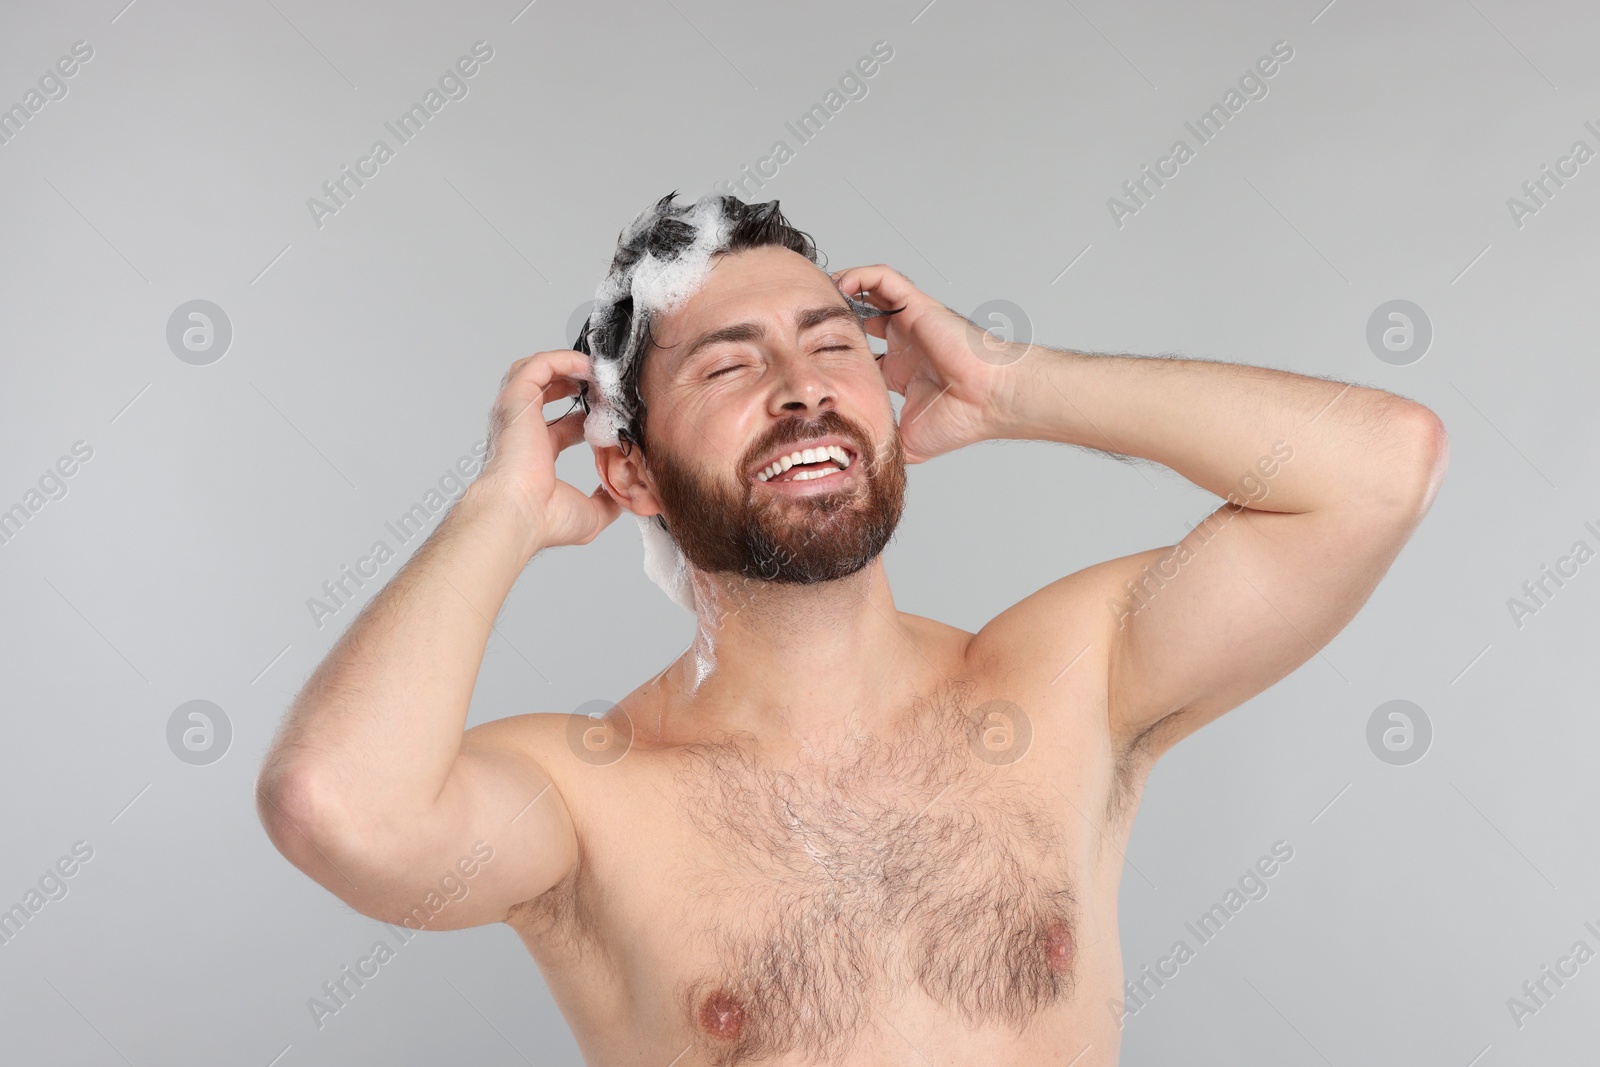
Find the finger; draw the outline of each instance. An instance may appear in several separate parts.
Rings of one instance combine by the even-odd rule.
[[[584,384],[569,377],[560,377],[547,384],[542,391],[543,403],[547,404],[562,399],[577,395]]]
[[[536,353],[536,358],[540,358],[558,373],[583,378],[589,378],[593,357],[569,348],[563,348]]]
[[[507,423],[519,421],[534,411],[539,411],[540,420],[544,421],[543,408],[547,405],[577,395],[583,387],[583,382],[573,377],[558,373],[556,369],[566,361],[540,358],[559,354],[546,353],[519,361],[508,374],[497,398],[496,407],[506,412],[504,417]],[[572,353],[582,359],[582,354]]]
[[[544,391],[556,382],[568,380],[578,382],[593,380],[591,357],[569,349],[540,352],[514,362],[502,381],[502,389],[515,386],[519,391]]]
[[[491,433],[496,439],[513,426],[521,427],[532,424],[535,419],[543,423],[543,398],[538,392],[530,392],[514,383],[501,393],[491,411]]]
[[[903,347],[897,349],[891,348],[878,363],[880,372],[887,387],[893,392],[905,397],[913,367],[913,361],[907,357],[907,350]]]
[[[581,408],[567,414],[548,424],[553,451],[558,453],[584,439],[584,424],[587,415]]]
[[[591,494],[591,498],[594,502],[596,511],[599,517],[599,529],[603,530],[619,517],[623,509],[619,503],[613,498],[602,482]]]
[[[869,304],[884,310],[907,305],[911,301],[923,295],[905,276],[884,264],[855,267],[836,273],[834,279],[840,291],[853,297],[864,293]]]

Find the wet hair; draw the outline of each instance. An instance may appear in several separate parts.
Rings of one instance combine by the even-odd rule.
[[[675,190],[660,199],[619,234],[619,242],[593,312],[585,322],[572,348],[591,356],[592,362],[609,361],[615,378],[608,392],[604,376],[593,383],[617,410],[617,441],[625,455],[635,446],[643,452],[646,406],[639,390],[644,358],[653,344],[651,308],[636,308],[631,281],[640,262],[648,258],[652,266],[675,265],[696,245],[713,256],[770,246],[787,248],[825,270],[813,237],[793,226],[780,210],[777,200],[752,205],[730,195],[708,194],[691,206],[677,206]],[[845,296],[859,320],[894,313]],[[578,398],[585,411],[590,411],[590,383],[584,382]],[[608,291],[615,295],[608,303],[603,297]]]

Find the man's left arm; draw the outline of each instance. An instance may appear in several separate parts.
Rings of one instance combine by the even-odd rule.
[[[1185,359],[1086,354],[1033,347],[1015,365],[1016,372],[995,408],[992,437],[1049,440],[1148,459],[1165,465],[1226,502],[1176,543],[1102,564],[1090,586],[1107,591],[1108,712],[1113,739],[1126,744],[1165,719],[1161,749],[1284,678],[1336,635],[1364,604],[1432,503],[1447,467],[1448,447],[1442,423],[1428,408],[1392,393],[1253,366]],[[1012,610],[1049,662],[1068,662],[1083,630],[1066,624],[1087,583],[1069,578],[1042,589]]]
[[[1392,393],[1254,366],[1186,359],[1088,354],[1014,343],[1005,344],[921,291],[886,264],[837,271],[832,277],[841,292],[893,313],[867,320],[863,330],[888,342],[880,364],[886,386],[904,397],[899,426],[907,462],[915,464],[986,438],[1048,440],[1154,460],[1226,501],[1179,542],[1109,561],[1061,578],[998,615],[973,638],[976,653],[1056,669],[1091,651],[1106,670],[1106,702],[1112,739],[1122,751],[1142,737],[1154,754],[1289,674],[1343,628],[1366,601],[1432,503],[1449,462],[1445,429],[1430,409]],[[1158,722],[1167,724],[1154,742],[1147,735]]]

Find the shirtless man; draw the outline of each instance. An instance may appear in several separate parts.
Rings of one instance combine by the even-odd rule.
[[[596,351],[548,350],[513,363],[494,402],[486,467],[438,528],[344,634],[299,695],[260,774],[257,808],[274,844],[299,868],[363,915],[442,930],[503,921],[521,935],[590,1064],[671,1067],[708,1064],[982,1065],[1117,1063],[1124,989],[1116,911],[1123,852],[1150,767],[1180,739],[1283,678],[1340,631],[1365,602],[1431,504],[1447,466],[1446,434],[1433,412],[1394,393],[1222,362],[1110,356],[1001,343],[882,264],[825,274],[810,243],[775,210],[726,197],[717,208],[735,223],[670,313],[652,315],[636,376],[599,373],[628,331],[625,304],[608,305],[617,329],[585,331]],[[906,467],[985,439],[1048,440],[1161,462],[1227,502],[1180,541],[1089,567],[1050,583],[972,633],[896,609],[880,554],[901,514]],[[685,562],[697,633],[683,654],[602,716],[535,712],[464,727],[493,618],[535,553],[590,542],[624,511],[668,529]],[[593,432],[598,408],[545,423],[524,415],[557,398],[607,404],[632,430],[594,451],[602,485],[589,495],[555,476],[555,456]],[[670,247],[685,215],[664,198],[633,247]],[[419,909],[457,871],[466,895]],[[889,392],[905,397],[897,426]]]

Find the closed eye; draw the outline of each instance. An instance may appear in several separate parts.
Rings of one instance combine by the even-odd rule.
[[[734,364],[706,374],[707,379],[715,378],[741,368],[742,364]],[[852,351],[855,346],[848,344],[838,344],[820,348],[816,351],[822,352],[831,351]]]

